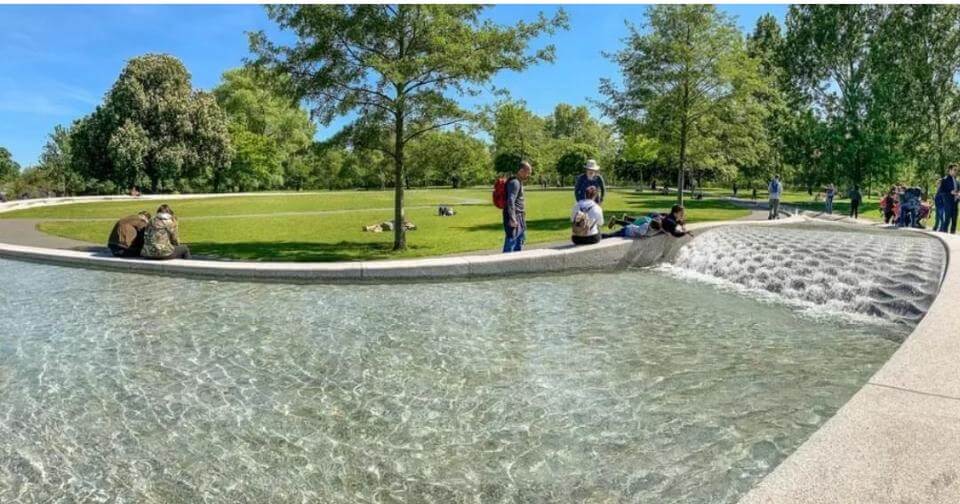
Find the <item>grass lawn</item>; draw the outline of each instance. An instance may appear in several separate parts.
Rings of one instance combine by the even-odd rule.
[[[392,219],[393,192],[389,191],[351,191],[170,201],[180,220],[182,240],[198,255],[237,259],[283,261],[327,261],[422,257],[501,248],[503,238],[501,212],[490,203],[490,188],[449,190],[439,189],[415,190],[406,192],[407,216],[419,228],[407,234],[408,251],[392,253],[392,233],[363,233],[360,227]],[[158,201],[125,201],[121,202],[85,203],[23,210],[0,215],[0,218],[67,219],[41,222],[38,227],[43,232],[93,243],[104,243],[116,218],[144,209],[153,212]],[[528,244],[570,240],[569,216],[573,202],[571,189],[540,191],[532,188],[527,191]],[[604,207],[606,215],[668,210],[676,197],[625,190],[609,191]],[[729,220],[744,216],[749,212],[717,198],[687,202],[689,221]],[[437,204],[452,204],[458,213],[452,217],[438,217],[435,210]]]
[[[815,200],[816,192],[813,196],[804,191],[784,191],[781,200],[782,204],[798,207],[805,210],[818,211],[824,211],[824,203],[822,197],[819,201]],[[882,221],[882,216],[879,209],[879,198],[873,197],[865,197],[859,208],[859,217],[875,221]],[[843,198],[834,198],[834,214],[849,215],[850,208],[849,199]],[[715,196],[732,196],[732,189],[728,187],[710,187],[703,189]],[[768,199],[768,193],[765,188],[761,192],[758,188],[757,201],[765,203]],[[748,187],[738,190],[738,197],[748,199],[752,196]]]

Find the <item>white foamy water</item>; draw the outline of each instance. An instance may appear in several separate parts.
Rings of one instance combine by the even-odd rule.
[[[945,263],[944,247],[935,238],[913,233],[884,230],[859,230],[848,226],[819,224],[792,226],[766,226],[754,225],[730,226],[708,231],[680,250],[673,263],[659,266],[659,270],[679,278],[709,283],[718,287],[747,294],[765,301],[781,302],[799,308],[808,315],[833,317],[838,316],[860,322],[886,322],[913,326],[923,317],[936,296]]]

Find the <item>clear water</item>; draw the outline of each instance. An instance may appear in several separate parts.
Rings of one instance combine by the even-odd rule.
[[[731,288],[759,297],[789,304],[803,310],[811,316],[826,315],[915,326],[927,311],[938,291],[946,259],[943,245],[936,238],[906,231],[870,230],[859,226],[818,224],[814,225],[774,226],[742,225],[717,228],[706,232],[680,251],[673,264],[663,264],[657,269],[677,277],[709,282],[727,290]]]
[[[734,502],[828,419],[897,348],[886,336],[905,333],[904,326],[852,323],[842,318],[810,318],[785,304],[765,303],[652,271],[439,284],[360,286],[294,286],[212,282],[78,270],[0,260],[0,502],[549,502]]]

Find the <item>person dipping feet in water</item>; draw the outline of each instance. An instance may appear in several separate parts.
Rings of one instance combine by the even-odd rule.
[[[156,259],[191,259],[191,254],[189,248],[179,242],[178,223],[171,208],[164,203],[158,208],[157,213],[150,221],[144,233],[144,244],[140,255],[145,258]]]

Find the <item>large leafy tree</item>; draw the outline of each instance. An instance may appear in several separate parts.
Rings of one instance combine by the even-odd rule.
[[[699,170],[711,168],[729,168],[730,156],[723,152],[735,135],[725,130],[729,125],[754,135],[759,121],[746,115],[763,114],[764,110],[751,104],[758,90],[767,84],[759,72],[757,61],[746,54],[744,41],[732,20],[709,5],[662,5],[652,7],[646,11],[646,30],[631,25],[625,48],[612,56],[622,69],[624,84],[622,88],[609,79],[602,80],[601,92],[609,98],[605,112],[622,122],[638,122],[665,147],[660,151],[676,160],[678,187],[685,188],[685,174],[692,164]],[[679,202],[683,202],[683,190],[678,192]]]
[[[130,60],[100,106],[93,113],[76,124],[71,142],[72,153],[77,167],[85,175],[101,180],[110,180],[121,186],[148,184],[153,191],[174,188],[188,178],[203,178],[229,163],[232,154],[224,115],[208,92],[196,92],[191,89],[190,76],[181,62],[170,55],[149,54]]]
[[[960,102],[958,98],[957,75],[960,70],[960,7],[953,5],[898,5],[885,7],[885,13],[871,45],[871,59],[874,69],[873,96],[887,124],[899,127],[894,140],[899,139],[905,155],[914,159],[920,171],[920,178],[927,182],[938,174],[957,152],[957,138],[955,125],[960,117]]]
[[[416,173],[421,182],[435,184],[449,184],[456,188],[462,185],[471,184],[489,180],[492,176],[490,156],[486,144],[462,130],[458,129],[454,131],[436,131],[425,134],[411,144],[410,161],[411,175]]]
[[[312,105],[314,115],[327,125],[336,117],[351,114],[356,117],[351,126],[357,138],[388,155],[394,164],[395,218],[398,222],[404,219],[403,192],[407,144],[423,134],[464,120],[469,116],[452,97],[451,93],[468,94],[476,91],[475,85],[486,84],[500,70],[521,71],[536,62],[553,60],[553,46],[530,52],[528,46],[531,40],[545,32],[549,33],[567,24],[563,11],[551,20],[541,16],[533,22],[519,22],[513,26],[502,26],[480,18],[483,7],[474,5],[388,5],[277,5],[267,7],[270,17],[297,37],[292,45],[273,44],[262,32],[252,35],[251,45],[260,63],[289,76],[290,87],[298,97],[306,98]],[[394,250],[407,247],[404,226],[395,227]]]
[[[555,160],[552,156],[545,120],[530,110],[523,101],[507,99],[502,100],[490,107],[484,117],[485,128],[492,138],[492,150],[495,162],[495,170],[499,173],[508,173],[516,170],[520,161],[525,160],[529,162],[541,172],[551,168]]]
[[[9,150],[3,147],[0,147],[0,181],[10,180],[18,175],[20,171],[20,166],[17,162],[13,160],[12,155]]]
[[[871,81],[871,40],[882,16],[882,7],[867,5],[793,5],[789,10],[786,21],[787,33],[784,43],[784,62],[792,85],[823,115],[833,131],[830,144],[816,149],[820,153],[819,160],[825,166],[842,168],[842,172],[853,184],[860,184],[869,175],[867,170],[880,167],[872,159],[885,145],[873,141],[868,122],[873,104]]]
[[[56,125],[49,137],[41,152],[39,169],[45,172],[46,176],[53,182],[53,187],[60,195],[75,194],[84,191],[86,187],[84,179],[74,168],[70,140],[71,130],[60,125]]]
[[[221,84],[213,91],[219,105],[227,115],[231,137],[237,148],[237,156],[233,161],[233,165],[222,173],[216,173],[213,179],[213,189],[218,192],[222,187],[261,188],[268,189],[283,185],[286,179],[288,185],[302,186],[306,161],[316,129],[307,112],[300,108],[296,100],[282,94],[283,82],[271,82],[279,77],[248,67],[230,70],[224,73]],[[265,164],[252,160],[266,160]]]

